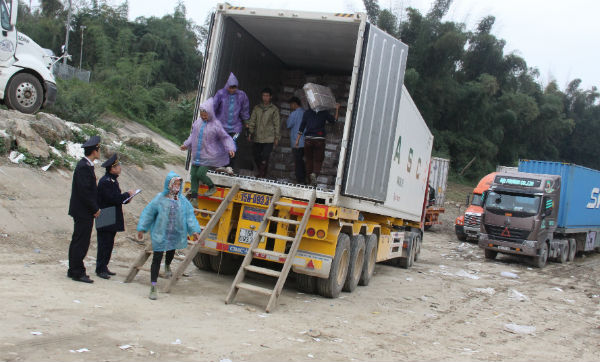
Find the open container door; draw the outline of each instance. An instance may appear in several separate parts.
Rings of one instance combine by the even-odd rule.
[[[368,23],[365,31],[368,35],[366,43],[363,47],[359,88],[356,101],[357,107],[353,110],[351,136],[348,149],[349,155],[346,164],[344,181],[341,192],[345,195],[383,203],[386,199],[390,171],[390,166],[394,151],[395,133],[400,104],[408,47],[397,39]]]

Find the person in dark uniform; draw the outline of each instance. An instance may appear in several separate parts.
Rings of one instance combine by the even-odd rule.
[[[100,212],[97,202],[97,191],[96,178],[94,170],[94,160],[99,159],[99,150],[100,136],[93,136],[81,146],[84,148],[84,156],[77,164],[73,175],[72,190],[68,214],[74,218],[74,229],[71,242],[69,248],[69,268],[66,275],[76,281],[88,283],[93,283],[93,280],[87,275],[83,260],[88,252],[94,219],[99,216]]]
[[[98,206],[102,209],[113,206],[115,207],[115,224],[97,228],[97,251],[96,274],[103,279],[109,279],[111,275],[117,274],[112,272],[108,268],[108,264],[110,260],[114,244],[116,232],[120,231],[124,231],[124,221],[122,208],[123,202],[135,193],[131,190],[122,194],[117,179],[121,172],[121,168],[117,153],[115,154],[101,165],[106,169],[106,174],[102,177],[98,183]]]

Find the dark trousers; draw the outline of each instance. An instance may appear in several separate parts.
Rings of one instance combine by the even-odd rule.
[[[231,160],[227,166],[228,167],[233,167],[231,168],[235,169],[235,163],[237,155],[237,151],[236,149],[236,153],[234,157],[229,159]],[[237,149],[237,144],[238,140],[241,135],[241,132],[239,137],[238,135],[238,139],[234,140],[236,147]],[[230,137],[234,137],[236,133],[228,133]]]
[[[71,242],[69,248],[69,268],[67,274],[70,277],[75,278],[79,278],[87,274],[83,261],[87,253],[89,248],[91,235],[93,226],[94,218],[90,216],[88,219],[87,217],[81,218],[74,218],[74,229]]]
[[[306,171],[309,175],[313,173],[318,176],[321,170],[322,164],[324,159],[325,145],[325,139],[305,139],[305,144],[304,151],[306,163]]]
[[[161,263],[163,256],[165,252],[159,251],[153,251],[153,257],[151,267],[151,282],[157,282],[158,277]],[[166,251],[166,255],[165,262],[166,265],[170,265],[173,259],[175,254],[175,250]]]
[[[306,181],[306,174],[304,158],[304,148],[294,148],[293,150],[295,166],[295,173],[297,181],[300,184],[304,184]]]
[[[97,241],[98,245],[97,250],[96,273],[108,272],[108,267],[114,246],[114,242],[116,231],[97,231]]]
[[[273,143],[259,143],[255,142],[253,145],[254,160],[258,168],[258,177],[266,177],[268,165],[269,158],[271,153],[273,149]]]

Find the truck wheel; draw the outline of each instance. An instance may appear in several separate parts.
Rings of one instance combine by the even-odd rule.
[[[201,270],[209,271],[213,269],[211,269],[210,260],[210,255],[203,253],[198,252],[194,258],[193,257],[193,262],[196,267]]]
[[[397,259],[397,266],[406,269],[410,268],[414,263],[415,253],[415,238],[413,235],[411,243],[409,244],[408,257],[405,258],[403,257]]]
[[[17,110],[23,113],[32,114],[39,110],[43,102],[44,95],[42,86],[36,77],[27,73],[19,73],[12,78],[7,88],[7,92],[5,95],[5,102],[8,108]]]
[[[341,232],[338,237],[335,255],[330,270],[329,277],[325,279],[319,278],[317,281],[317,288],[320,295],[329,298],[334,298],[338,297],[345,283],[348,270],[348,266],[350,259],[350,239],[348,235]]]
[[[547,243],[544,242],[541,247],[539,251],[539,254],[533,258],[533,265],[538,268],[543,268],[546,264],[548,256],[548,247]]]
[[[486,249],[484,249],[484,251],[485,259],[494,260],[496,259],[498,252],[494,250]]]
[[[297,289],[302,292],[312,294],[316,292],[316,290],[317,278],[316,277],[303,274],[296,274],[296,281]]]
[[[568,261],[569,249],[569,245],[568,241],[565,241],[564,246],[563,244],[559,255],[556,259],[557,262],[562,264],[567,262]]]
[[[573,261],[575,258],[577,250],[576,240],[574,239],[568,239],[569,245],[568,261]]]
[[[351,292],[355,290],[357,286],[361,276],[364,263],[365,249],[365,240],[364,235],[359,234],[351,237],[350,256],[350,260],[346,280],[342,291]]]
[[[374,273],[375,266],[377,258],[377,236],[374,234],[369,234],[365,239],[365,247],[364,264],[363,264],[361,276],[359,281],[359,285],[364,286],[368,285]]]
[[[416,250],[415,248],[414,261],[415,262],[419,259],[420,255],[421,248],[422,242],[422,236],[418,233],[416,234],[415,235],[413,241],[415,244]]]
[[[220,252],[218,255],[210,255],[210,265],[212,270],[217,273],[225,275],[233,275],[238,271],[239,267],[238,259],[234,256],[232,254]]]

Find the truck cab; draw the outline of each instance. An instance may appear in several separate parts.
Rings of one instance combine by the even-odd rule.
[[[53,55],[47,52],[30,38],[26,35],[17,31],[16,26],[18,1],[12,0],[10,8],[5,0],[0,0],[0,97],[8,108],[17,110],[24,113],[34,113],[43,107],[52,105],[56,98],[57,90],[55,78],[52,73]]]
[[[456,218],[455,223],[455,232],[458,239],[462,241],[471,240],[478,240],[480,230],[481,218],[483,211],[483,202],[485,194],[492,183],[497,172],[493,172],[483,177],[476,186],[471,195],[467,195],[467,200],[466,204],[468,206],[464,214]]]
[[[554,232],[557,226],[558,207],[560,200],[561,177],[556,175],[521,173],[500,173],[495,176],[492,184],[484,200],[484,214],[482,220],[479,246],[485,250],[485,258],[494,259],[498,253],[502,253],[529,256],[533,259],[535,267],[543,267],[549,257],[562,258],[566,261],[569,249],[569,240],[554,239]]]

